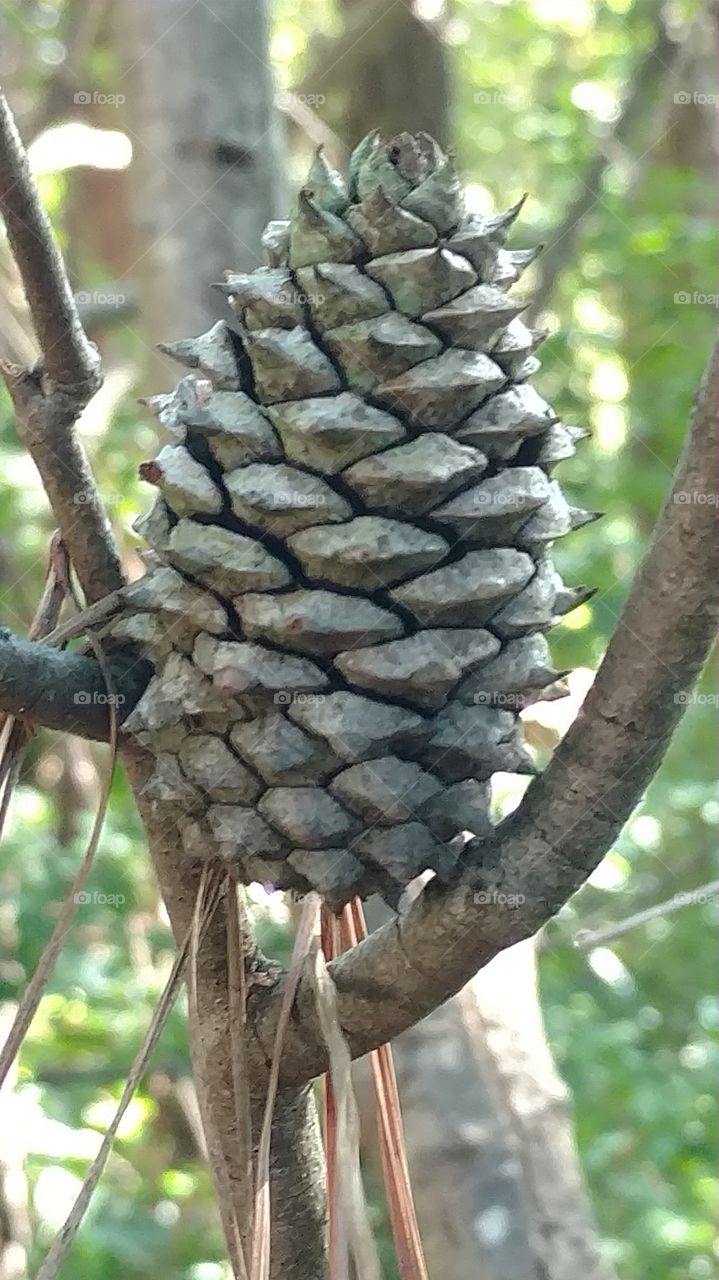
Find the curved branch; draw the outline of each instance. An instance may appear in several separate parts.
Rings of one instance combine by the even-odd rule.
[[[123,576],[113,536],[83,449],[74,430],[76,420],[101,384],[99,354],[84,333],[65,268],[30,171],[27,157],[5,97],[0,90],[0,213],[4,220],[11,249],[23,283],[43,361],[31,371],[7,364],[0,366],[16,411],[18,432],[36,464],[66,546],[88,601],[92,602],[123,585]]]
[[[95,658],[53,648],[44,643],[27,640],[0,628],[0,711],[42,726],[101,741],[109,741],[108,697],[102,672]],[[109,663],[117,705],[118,724],[123,722],[142,695],[150,673],[149,663],[115,656]]]
[[[473,842],[475,861],[457,885],[446,890],[433,881],[408,911],[332,964],[331,970],[339,991],[341,1021],[355,1057],[404,1031],[457,991],[499,951],[535,932],[577,890],[608,850],[656,771],[715,635],[715,544],[719,495],[716,488],[717,347],[697,397],[690,436],[677,469],[674,484],[587,702],[542,777],[530,787],[523,803],[491,841]],[[285,1043],[283,1084],[295,1084],[326,1069],[326,1058],[309,980],[298,992],[296,1015]],[[271,1041],[281,993],[276,989],[254,993],[249,1005],[259,1068]]]

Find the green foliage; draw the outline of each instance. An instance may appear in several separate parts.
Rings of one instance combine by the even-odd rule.
[[[622,1280],[710,1280],[716,1179],[717,987],[706,960],[716,948],[717,896],[637,927],[587,953],[572,943],[579,929],[598,929],[715,878],[714,705],[706,682],[676,736],[668,759],[641,808],[594,878],[547,929],[541,991],[552,1045],[574,1095],[578,1139],[597,1219]],[[679,165],[661,125],[659,85],[625,148],[603,180],[579,243],[551,298],[551,328],[537,385],[567,420],[591,426],[594,435],[561,470],[570,495],[607,515],[556,549],[566,580],[596,585],[597,595],[568,618],[555,637],[557,665],[596,667],[615,624],[681,447],[692,398],[716,325],[716,307],[701,298],[716,291],[712,177]],[[456,87],[455,130],[459,159],[480,208],[505,206],[526,188],[531,193],[515,243],[551,239],[614,117],[652,34],[656,6],[645,0],[514,0],[453,0],[446,32]],[[17,1092],[27,1123],[32,1242],[30,1265],[35,1268],[85,1172],[171,963],[171,943],[126,785],[118,776],[92,882],[22,1055]],[[187,1103],[184,1011],[177,1006],[63,1275],[101,1275],[106,1280],[220,1280],[222,1247],[208,1176],[198,1153]],[[91,768],[105,753],[82,746],[75,754],[53,735],[41,734],[29,753],[0,869],[0,1002],[16,1000],[46,941],[88,834],[94,797]],[[18,631],[27,627],[39,594],[51,522],[33,468],[17,445],[6,399],[0,400],[0,621]],[[148,501],[134,474],[154,439],[127,392],[107,425],[87,439],[99,483],[127,549],[130,519]],[[278,0],[273,45],[286,84],[299,74],[313,29],[335,30],[326,0]],[[1,36],[15,45],[27,69],[20,89],[29,100],[47,80],[55,6],[37,5],[22,29],[3,12]],[[104,342],[108,364],[137,371],[143,360],[142,336],[124,333]],[[74,170],[46,190],[65,232],[75,183]],[[104,36],[92,54],[95,77],[110,82],[118,54]],[[279,955],[287,938],[277,921],[267,917],[265,938]],[[86,284],[106,278],[106,265],[88,263]]]

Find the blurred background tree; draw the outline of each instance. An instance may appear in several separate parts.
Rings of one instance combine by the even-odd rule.
[[[538,263],[522,288],[542,291],[541,324],[551,329],[537,385],[566,420],[589,425],[594,435],[562,470],[569,494],[608,515],[558,548],[558,566],[570,581],[593,583],[598,592],[554,633],[557,666],[577,666],[572,698],[528,714],[528,734],[541,764],[555,744],[598,664],[668,483],[718,315],[712,20],[698,0],[422,0],[388,5],[365,0],[276,0],[271,9],[271,57],[285,139],[265,138],[263,185],[242,173],[242,148],[261,143],[256,100],[233,70],[261,54],[263,31],[241,25],[259,6],[227,1],[190,7],[163,0],[164,26],[142,25],[139,5],[28,1],[0,14],[0,75],[11,97],[94,340],[102,347],[107,383],[84,416],[84,438],[132,570],[135,542],[128,526],[148,501],[135,469],[154,449],[154,430],[135,402],[150,382],[170,386],[176,374],[149,355],[154,342],[201,329],[217,305],[205,285],[223,268],[260,262],[256,230],[265,215],[285,213],[275,157],[283,144],[291,183],[319,141],[338,163],[367,127],[427,129],[455,146],[477,210],[499,209],[529,190],[515,245],[546,240],[551,273]],[[717,891],[596,945],[575,945],[579,931],[597,931],[716,878],[715,698],[708,679],[696,695],[644,804],[593,878],[543,933],[538,951],[541,1004],[553,1054],[573,1095],[580,1154],[607,1257],[623,1280],[711,1280],[715,1276],[717,984],[705,959],[716,945]],[[118,775],[92,886],[23,1052],[13,1096],[0,1120],[17,1138],[0,1153],[0,1278],[31,1274],[78,1189],[170,965],[173,950],[127,787]],[[177,1008],[132,1108],[66,1272],[132,1280],[218,1280],[227,1274],[188,1072],[183,1010]],[[41,952],[89,829],[104,749],[41,732],[26,760],[0,862],[0,1000],[11,1008]],[[51,526],[40,484],[16,440],[7,401],[0,400],[0,622],[24,631],[38,599]],[[158,239],[175,230],[171,192],[148,187],[148,171],[168,170],[189,211],[207,201],[206,98],[194,98],[197,144],[178,151],[159,125],[191,128],[173,72],[183,51],[227,105],[217,179],[226,211],[216,235],[186,218],[177,225],[177,257],[157,276]],[[0,241],[0,354],[28,360],[33,347],[16,278]],[[256,908],[267,950],[285,954],[289,930],[284,903],[256,892]],[[497,786],[498,810],[516,804],[515,779]],[[269,71],[263,66],[251,81],[269,93]]]

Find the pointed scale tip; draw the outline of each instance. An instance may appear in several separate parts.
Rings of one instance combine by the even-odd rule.
[[[531,248],[523,250],[509,250],[510,256],[515,267],[521,271],[523,271],[533,264],[543,251],[545,247],[545,243],[541,243]]]
[[[489,216],[486,220],[489,230],[494,234],[499,236],[499,242],[504,244],[511,228],[517,220],[528,197],[526,192],[505,211]]]
[[[606,513],[603,511],[590,511],[579,508],[571,508],[570,513],[572,529],[577,529],[595,522],[603,518]]]
[[[513,205],[508,208],[504,215],[504,218],[512,222],[516,220],[523,208],[529,196],[529,192],[524,192]]]
[[[136,402],[143,407],[149,409],[153,414],[158,415],[161,410],[168,405],[171,399],[171,393],[156,393],[151,395],[139,397]]]
[[[598,587],[594,586],[587,586],[583,584],[573,589],[575,592],[575,600],[572,607],[574,608],[587,603],[597,595],[598,591]]]
[[[169,342],[159,342],[155,344],[155,349],[161,353],[191,368],[198,368],[200,363],[197,351],[198,339],[181,339]]]
[[[575,587],[565,587],[562,599],[560,595],[559,603],[555,604],[556,617],[560,619],[566,616],[593,598],[597,593],[598,588],[582,585]],[[569,672],[561,672],[560,676],[566,676]]]

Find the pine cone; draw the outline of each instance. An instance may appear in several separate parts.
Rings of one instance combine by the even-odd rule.
[[[562,423],[526,381],[539,365],[533,353],[544,335],[526,328],[508,291],[535,254],[502,247],[522,203],[495,217],[465,216],[452,160],[426,135],[401,135],[386,144],[372,133],[352,155],[348,185],[318,153],[290,220],[270,223],[262,240],[269,265],[248,274],[229,273],[221,287],[237,320],[163,349],[192,371],[173,392],[146,401],[173,439],[140,473],[161,491],[153,510],[136,525],[152,548],[149,574],[129,590],[132,610],[109,628],[109,635],[152,654],[157,673],[124,727],[154,752],[156,767],[144,790],[148,802],[190,815],[184,826],[187,855],[230,859],[243,878],[303,892],[312,886],[336,909],[352,895],[380,892],[393,901],[417,873],[456,874],[466,832],[489,833],[489,782],[495,771],[533,772],[516,717],[525,704],[562,693],[543,632],[586,596],[563,585],[547,555],[552,542],[589,517],[569,507],[549,472],[583,433]]]

